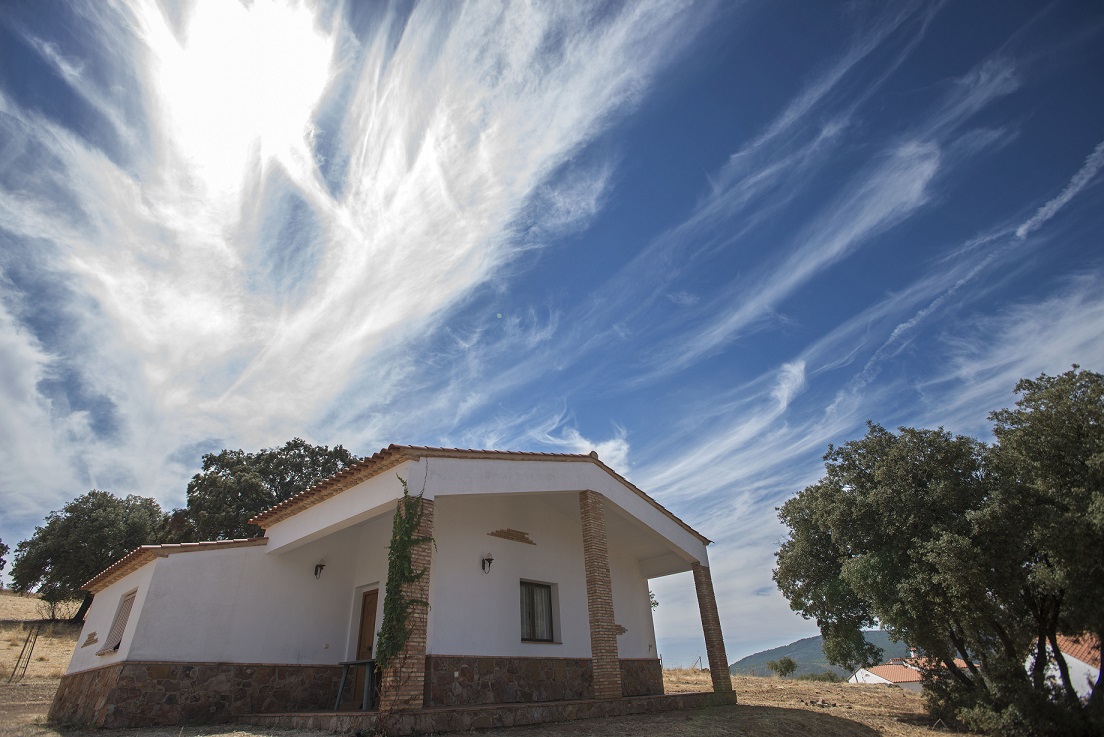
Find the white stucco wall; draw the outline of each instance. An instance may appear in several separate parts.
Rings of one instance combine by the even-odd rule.
[[[1091,697],[1095,684],[1099,676],[1099,670],[1084,662],[1068,654],[1064,655],[1072,685],[1082,701]],[[1058,684],[1062,683],[1060,671],[1054,659],[1053,650],[1048,646],[1048,655],[1050,659],[1046,669],[1047,678],[1052,679]],[[1025,663],[1025,668],[1030,672],[1033,658],[1029,657]]]
[[[150,586],[143,615],[138,622],[130,659],[160,661],[288,663],[334,663],[342,659],[346,640],[355,540],[347,534],[304,547],[285,556],[268,555],[265,546],[181,553],[162,558]],[[322,559],[327,563],[321,578],[315,580],[312,568]]]
[[[280,555],[272,555],[265,546],[205,550],[171,554],[150,563],[97,594],[87,619],[81,643],[90,631],[97,631],[102,644],[122,596],[137,587],[138,593],[119,652],[101,657],[93,654],[103,644],[76,649],[69,673],[123,660],[207,662],[329,664],[354,657],[362,590],[380,587],[386,576],[386,551],[391,532],[391,513],[382,517]],[[314,564],[324,561],[326,565],[320,578],[314,578]],[[377,612],[378,623],[383,599],[381,590]]]
[[[435,528],[436,547],[430,585],[431,612],[427,648],[430,654],[590,658],[590,640],[580,520],[564,514],[535,495],[513,495],[440,495],[436,497]],[[629,630],[618,638],[620,658],[657,658],[646,580],[641,575],[636,561],[611,551],[611,574],[616,621]],[[523,580],[554,584],[556,593],[554,605],[554,643],[521,642],[520,584]],[[498,529],[513,529],[527,533],[536,545],[521,543],[487,535]],[[488,552],[494,559],[490,572],[484,575],[479,562]]]
[[[1099,677],[1099,669],[1071,656],[1066,656],[1067,666],[1071,680],[1077,693],[1084,700],[1090,698]],[[1060,678],[1060,674],[1054,665],[1055,678]]]
[[[516,496],[438,496],[435,501],[435,551],[430,586],[431,615],[426,650],[431,654],[590,658],[589,630],[582,550],[582,535],[578,520],[572,520],[536,498]],[[555,643],[521,643],[520,588],[521,579],[556,585],[558,602],[554,616]],[[528,533],[535,546],[488,536],[489,531],[510,528]],[[495,558],[489,573],[484,575],[479,562],[487,552]]]
[[[144,608],[150,581],[158,561],[154,561],[109,586],[94,597],[92,605],[86,614],[85,622],[66,673],[86,670],[128,659],[136,627]],[[137,592],[118,650],[102,655],[96,655],[97,651],[103,648],[122,599],[131,591]],[[87,645],[83,645],[92,633],[96,634],[97,642]]]
[[[641,575],[639,564],[636,560],[619,554],[611,544],[609,551],[615,615],[615,622],[628,630],[617,638],[619,658],[658,658],[650,600],[648,580]]]

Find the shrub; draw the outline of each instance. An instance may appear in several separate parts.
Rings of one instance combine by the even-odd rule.
[[[839,683],[845,681],[842,677],[835,673],[830,671],[824,671],[816,673],[807,673],[796,676],[795,680],[806,681],[815,681],[820,682]]]

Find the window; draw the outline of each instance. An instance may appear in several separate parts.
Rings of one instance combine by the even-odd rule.
[[[136,597],[136,591],[132,591],[124,596],[119,606],[103,648],[95,654],[104,655],[112,653],[119,649],[124,631]]]
[[[552,585],[521,581],[521,628],[523,641],[548,642],[553,642],[552,589]]]

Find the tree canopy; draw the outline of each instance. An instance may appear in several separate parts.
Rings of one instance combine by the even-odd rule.
[[[785,678],[794,672],[797,667],[797,663],[790,656],[784,656],[778,660],[772,660],[768,661],[767,666],[770,670],[774,672],[780,677]]]
[[[314,446],[299,438],[294,438],[278,448],[267,448],[251,454],[241,450],[227,450],[203,456],[202,472],[195,475],[187,486],[187,510],[175,510],[167,521],[170,536],[177,541],[248,538],[260,535],[261,530],[247,521],[252,517],[351,465],[360,459],[341,446]]]
[[[861,629],[879,626],[919,650],[925,661],[925,693],[930,707],[979,729],[1007,734],[1092,734],[1104,727],[1104,689],[1098,681],[1088,699],[1079,700],[1056,635],[1104,634],[1104,464],[1104,376],[1076,368],[1063,374],[1018,382],[1016,408],[991,413],[996,441],[991,445],[943,431],[900,428],[896,434],[870,423],[866,437],[827,450],[824,477],[784,504],[778,514],[791,532],[779,550],[774,578],[793,609],[819,622],[829,661],[849,669],[878,662],[882,653],[864,641]]]
[[[0,540],[0,572],[4,571],[7,561],[4,556],[9,552],[9,547]]]
[[[11,575],[14,590],[23,592],[35,590],[49,603],[84,597],[85,601],[73,619],[81,622],[92,596],[81,591],[81,586],[116,560],[140,545],[155,542],[163,519],[162,510],[154,499],[131,495],[121,499],[105,491],[93,490],[66,504],[62,510],[51,512],[46,518],[44,525],[36,528],[31,538],[17,543]]]

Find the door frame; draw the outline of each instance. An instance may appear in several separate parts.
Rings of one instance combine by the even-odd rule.
[[[355,587],[352,593],[351,610],[346,649],[344,659],[348,661],[356,659],[363,605],[364,594],[373,590],[378,590],[376,616],[376,633],[373,633],[373,654],[377,644],[379,624],[382,610],[383,592],[380,581]]]

